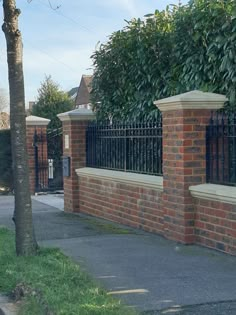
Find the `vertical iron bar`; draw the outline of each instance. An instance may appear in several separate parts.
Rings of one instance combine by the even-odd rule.
[[[210,165],[209,172],[209,179],[211,182],[214,181],[214,174],[215,156],[215,151],[214,153],[215,145],[214,146],[215,138],[215,133],[214,120],[213,113],[212,111],[210,122],[210,151],[209,161]]]
[[[122,139],[123,133],[122,135],[123,130],[122,132],[122,127],[121,123],[118,123],[119,129],[118,144],[118,151],[119,149],[118,156],[119,157],[118,164],[118,168],[121,169],[123,168],[122,161],[123,158],[122,147],[123,140]]]
[[[162,119],[162,115],[160,114],[159,118],[160,124],[159,131],[160,147],[160,155],[159,157],[160,161],[160,165],[159,174],[163,174],[163,139],[162,135],[163,131],[162,127],[163,129]]]
[[[224,139],[225,141],[224,135],[225,131],[224,128],[225,130],[224,118],[224,114],[222,114],[221,125],[221,130],[222,144],[221,155],[222,153],[221,158],[221,164],[222,178],[222,182],[224,182],[225,178],[225,144]]]
[[[212,177],[212,156],[213,152],[212,149],[212,137],[213,119],[213,112],[211,112],[211,117],[209,121],[209,125],[207,126],[206,127],[206,182],[208,183],[212,180],[211,175]]]
[[[124,170],[126,173],[127,165],[127,157],[126,146],[127,132],[127,128],[125,124],[124,125],[124,136],[123,140],[124,150]]]
[[[232,163],[231,159],[232,145],[232,123],[231,118],[232,120],[232,116],[230,113],[228,116],[228,129],[227,127],[228,131],[228,183],[232,182],[231,181],[232,166],[231,161]]]
[[[233,117],[233,136],[232,134],[233,140],[233,147],[232,164],[232,183],[236,183],[236,115],[234,112]]]
[[[219,116],[217,112],[216,119],[216,178],[218,182],[219,180]]]
[[[41,140],[41,173],[40,171],[41,175],[41,189],[45,189],[46,177],[46,173],[44,157],[44,138],[42,128],[41,129],[41,138],[40,136]]]
[[[34,151],[35,167],[35,192],[38,192],[39,182],[39,178],[38,161],[38,154],[37,139],[38,141],[37,131],[35,127],[34,136],[34,140],[33,138],[34,146]]]

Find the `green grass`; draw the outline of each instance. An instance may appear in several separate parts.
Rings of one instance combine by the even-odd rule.
[[[33,293],[35,289],[36,294],[30,294],[26,298],[20,311],[20,315],[41,315],[46,314],[45,307],[48,307],[54,314],[63,315],[91,315],[132,315],[137,314],[132,310],[127,308],[118,301],[107,295],[106,291],[98,286],[88,275],[81,270],[80,266],[74,263],[57,249],[40,249],[38,256],[26,257],[18,257],[15,255],[14,240],[14,234],[6,229],[0,227],[0,293],[9,293],[20,283],[32,289]]]

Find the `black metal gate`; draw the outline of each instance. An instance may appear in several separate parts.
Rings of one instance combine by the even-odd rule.
[[[62,128],[54,129],[47,132],[47,136],[43,131],[44,130],[35,129],[33,145],[34,146],[35,166],[35,192],[58,191],[63,190],[62,160],[63,149],[62,138]]]
[[[63,174],[62,163],[63,147],[62,128],[60,128],[49,131],[47,135],[48,153],[49,171],[48,182],[49,190],[63,190]]]

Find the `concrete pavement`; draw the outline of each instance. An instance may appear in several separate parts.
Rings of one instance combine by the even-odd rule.
[[[236,315],[236,258],[196,246],[183,246],[154,235],[130,229],[126,230],[119,226],[108,223],[102,220],[95,220],[82,216],[66,214],[54,207],[46,205],[46,197],[43,203],[33,199],[33,213],[37,238],[43,246],[57,246],[76,261],[113,295],[117,297],[127,304],[135,307],[147,315],[165,314],[192,315],[204,314],[211,315]],[[0,196],[0,224],[13,228],[11,220],[13,208],[13,198]],[[60,197],[48,197],[52,206],[54,198]],[[58,208],[59,201],[55,200],[55,204]]]

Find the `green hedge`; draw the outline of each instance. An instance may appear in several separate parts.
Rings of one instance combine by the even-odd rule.
[[[13,177],[12,166],[11,145],[10,130],[0,130],[0,187],[3,186],[7,188],[12,190],[13,186]]]
[[[236,0],[191,0],[187,5],[179,6],[170,5],[165,11],[157,11],[150,15],[146,16],[146,20],[133,19],[122,29],[110,35],[107,43],[101,45],[93,54],[94,73],[92,85],[92,100],[98,118],[103,119],[111,118],[120,120],[126,118],[137,119],[147,115],[154,116],[159,114],[152,101],[197,89],[204,91],[224,94],[228,97],[230,108],[236,110],[236,56],[235,52],[236,42]]]

